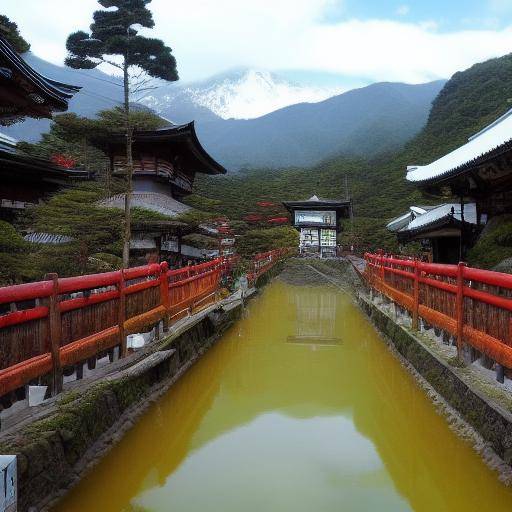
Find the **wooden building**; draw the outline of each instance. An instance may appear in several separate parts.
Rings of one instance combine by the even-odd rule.
[[[153,194],[171,198],[178,201],[185,196],[191,194],[196,173],[202,173],[212,175],[226,173],[226,169],[213,159],[200,144],[195,131],[194,122],[184,125],[167,127],[158,130],[134,132],[132,141],[133,165],[133,185],[134,199],[139,195],[149,195]],[[126,174],[126,137],[123,133],[110,137],[104,144],[104,148],[110,161],[110,168],[113,176],[122,176]]]
[[[54,112],[63,112],[67,110],[69,101],[81,88],[56,81],[41,75],[25,62],[9,44],[5,39],[0,36],[0,124],[5,125],[11,124],[26,117],[37,118],[51,118]]]
[[[292,217],[292,222],[294,226],[300,233],[299,250],[302,255],[321,257],[335,257],[337,253],[337,235],[340,231],[340,218],[349,218],[352,214],[352,200],[338,200],[320,199],[315,195],[307,200],[282,202]]]
[[[26,117],[41,118],[50,118],[54,112],[62,112],[67,110],[68,102],[80,88],[58,82],[40,75],[24,61],[0,35],[0,125],[9,125]],[[42,199],[53,193],[64,185],[68,185],[75,180],[89,178],[88,173],[80,170],[63,168],[46,160],[31,157],[20,153],[17,149],[15,140],[0,133],[0,177],[2,184],[0,191],[0,218],[11,221],[15,215],[30,205],[36,204]]]
[[[407,180],[418,186],[430,195],[445,197],[458,197],[461,205],[461,218],[465,217],[465,203],[474,202],[476,206],[476,224],[482,228],[490,218],[500,215],[512,213],[512,109],[469,139],[468,142],[426,166],[409,166],[407,170]]]
[[[132,145],[133,163],[133,189],[131,205],[163,214],[171,218],[190,211],[190,207],[181,202],[184,197],[192,193],[196,172],[212,175],[227,173],[225,169],[209,155],[199,142],[193,122],[185,125],[172,126],[152,131],[137,131],[133,133]],[[157,257],[174,261],[210,259],[220,252],[190,246],[181,243],[181,236],[187,232],[170,222],[152,223],[151,228],[146,231],[137,225],[131,243],[132,252],[139,262],[151,260]],[[113,176],[122,177],[126,175],[127,164],[126,153],[126,135],[119,133],[100,143],[110,160],[110,171]],[[104,206],[124,209],[124,194],[119,194],[100,202]]]
[[[461,251],[463,256],[467,249],[475,239],[478,232],[476,221],[476,203],[465,204],[465,217],[463,222],[461,216],[461,208],[459,203],[447,203],[435,206],[411,206],[407,213],[394,219],[387,225],[387,229],[395,234],[400,245],[419,240],[422,246],[422,252],[429,261],[439,263],[456,263],[461,260]],[[461,235],[464,230],[465,236],[465,245],[461,245]]]

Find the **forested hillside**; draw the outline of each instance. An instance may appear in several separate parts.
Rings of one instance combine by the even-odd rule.
[[[472,135],[503,113],[512,106],[512,54],[475,65],[465,71],[457,73],[449,80],[435,100],[426,127],[401,151],[375,160],[358,160],[336,159],[307,170],[265,170],[245,172],[237,176],[216,177],[199,180],[198,194],[221,200],[226,211],[231,216],[240,218],[252,211],[257,201],[268,200],[276,201],[309,197],[312,193],[331,198],[345,197],[344,181],[347,176],[356,216],[354,232],[350,234],[354,242],[362,247],[375,248],[379,246],[391,249],[394,245],[394,238],[386,233],[385,226],[387,220],[400,213],[411,204],[435,202],[433,198],[423,198],[418,190],[405,181],[405,170],[407,165],[427,163],[462,144]],[[348,225],[345,240],[349,237],[350,229]]]
[[[395,151],[402,147],[424,127],[433,100],[444,85],[444,80],[416,85],[397,83],[378,83],[338,95],[318,103],[305,103],[289,106],[255,119],[210,120],[198,124],[198,135],[209,152],[230,169],[269,167],[307,167],[339,155],[352,157],[369,156],[373,157],[387,151]]]

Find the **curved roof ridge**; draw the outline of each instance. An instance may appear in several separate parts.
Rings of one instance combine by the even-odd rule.
[[[509,149],[512,142],[512,109],[472,137],[464,144],[427,165],[421,166],[407,166],[407,180],[411,182],[424,183],[453,175],[480,164],[500,153]]]

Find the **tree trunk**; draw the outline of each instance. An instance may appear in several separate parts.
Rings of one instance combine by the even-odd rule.
[[[82,139],[83,156],[84,162],[84,170],[88,171],[88,140],[86,136],[85,135]]]
[[[129,88],[128,63],[125,58],[124,70],[124,104],[125,118],[126,140],[126,152],[127,158],[126,175],[125,210],[125,219],[123,247],[123,268],[129,268],[130,238],[131,240],[131,204],[132,184],[133,166],[132,143],[132,129],[130,121]]]

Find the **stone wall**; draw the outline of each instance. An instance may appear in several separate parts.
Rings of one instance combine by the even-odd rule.
[[[481,388],[479,384],[473,381],[470,369],[461,367],[458,360],[446,360],[432,350],[413,332],[397,323],[364,295],[360,295],[359,304],[380,332],[384,334],[392,345],[454,410],[478,433],[489,448],[509,466],[512,466],[512,419],[510,398],[504,393],[497,393],[489,386],[487,390]]]
[[[82,390],[65,393],[52,407],[52,412],[42,419],[34,421],[17,432],[3,437],[0,441],[0,453],[16,454],[18,459],[18,511],[23,512],[44,510],[49,507],[84,475],[118,441],[150,404],[157,400],[222,334],[240,315],[241,307],[239,302],[226,307],[213,310],[177,333],[160,341],[151,354],[138,362]]]

